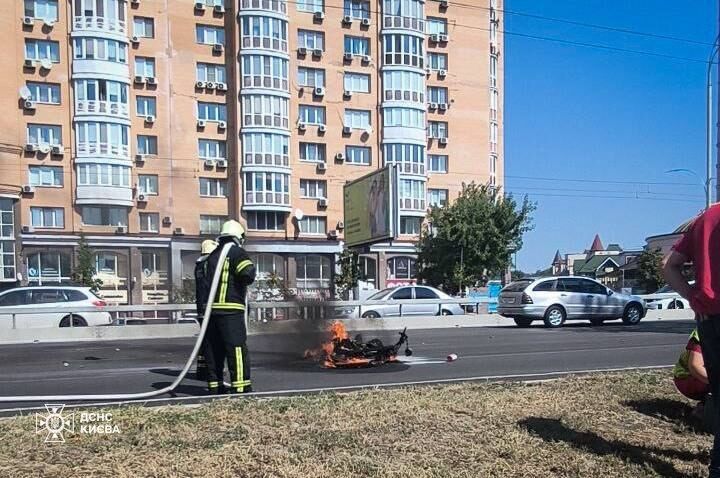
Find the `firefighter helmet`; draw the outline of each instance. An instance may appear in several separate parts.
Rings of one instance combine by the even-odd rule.
[[[243,226],[237,221],[233,220],[228,220],[223,224],[221,232],[217,239],[225,237],[229,237],[238,239],[240,241],[244,241],[245,237],[245,230]]]
[[[204,240],[201,244],[201,255],[205,255],[209,254],[213,252],[217,246],[217,242],[213,240]]]

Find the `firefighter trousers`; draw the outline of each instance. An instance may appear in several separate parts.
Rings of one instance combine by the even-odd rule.
[[[250,363],[247,345],[247,334],[243,312],[229,314],[212,314],[207,329],[203,344],[203,352],[207,365],[207,376],[208,386],[211,392],[223,389],[223,374],[226,361],[227,362],[230,378],[232,392],[242,393],[251,391],[250,368]]]

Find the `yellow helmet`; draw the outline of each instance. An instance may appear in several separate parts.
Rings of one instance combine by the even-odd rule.
[[[217,242],[213,240],[204,240],[201,244],[201,253],[202,255],[206,255],[211,253],[215,250],[217,246]]]
[[[228,220],[223,224],[221,232],[218,238],[227,237],[231,237],[236,238],[242,242],[245,238],[245,230],[243,226],[237,221],[233,220]]]

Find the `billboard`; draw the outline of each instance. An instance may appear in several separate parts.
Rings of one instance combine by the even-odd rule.
[[[353,181],[346,183],[344,187],[344,205],[345,239],[347,247],[355,247],[393,239],[397,230],[398,216],[397,199],[398,187],[396,166],[388,166]]]

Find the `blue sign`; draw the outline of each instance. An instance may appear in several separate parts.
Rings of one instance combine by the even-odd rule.
[[[488,294],[489,298],[488,307],[488,313],[497,313],[498,302],[498,298],[501,290],[502,289],[502,285],[500,281],[488,281]]]

